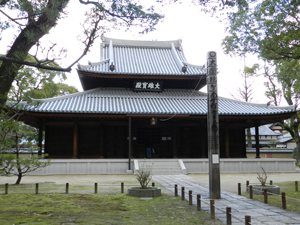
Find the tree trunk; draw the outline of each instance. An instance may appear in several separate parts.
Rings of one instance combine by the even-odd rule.
[[[299,134],[298,127],[294,127],[294,133],[295,131],[294,136],[295,134],[294,139],[296,143],[296,149],[297,147],[295,158],[296,156],[296,163],[299,163],[300,161],[300,139]]]
[[[19,185],[23,176],[22,177],[22,172],[21,174],[19,171],[17,180],[15,184],[18,185]]]
[[[40,16],[37,21],[29,20],[29,22],[26,26],[20,33],[12,45],[6,56],[10,58],[15,58],[21,60],[25,60],[27,56],[30,49],[46,34],[55,26],[60,14],[69,1],[67,0],[49,0],[47,5],[42,12],[43,12]],[[18,72],[22,65],[6,61],[3,61],[0,67],[0,111],[5,104],[7,99],[7,95]]]

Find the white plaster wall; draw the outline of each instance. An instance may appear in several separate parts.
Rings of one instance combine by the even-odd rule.
[[[76,174],[125,174],[128,169],[128,159],[51,159],[51,165],[34,172],[30,173],[30,175],[41,175]],[[261,172],[261,167],[263,167],[266,172],[296,172],[295,159],[266,158],[262,158],[258,159],[254,158],[249,158],[245,159],[220,159],[220,173],[254,173]],[[183,163],[186,168],[186,173],[208,173],[209,167],[208,159],[182,159]],[[167,165],[168,159],[160,159],[157,160]],[[133,164],[134,160],[132,158],[131,163],[131,169],[133,169]],[[173,163],[179,159],[169,159]],[[148,161],[155,161],[155,158]]]
[[[292,148],[292,149],[296,147],[296,143],[294,142],[287,142],[287,148]]]
[[[294,159],[285,159],[263,158],[258,159],[254,158],[252,159],[246,158],[248,159],[220,159],[220,173],[253,173],[262,172],[261,167],[263,167],[266,172],[296,172],[295,161]],[[185,165],[188,173],[208,173],[209,167],[208,159],[182,159]]]
[[[45,175],[66,174],[126,174],[126,170],[128,170],[128,159],[51,159],[51,165],[34,172],[30,173],[30,175]],[[131,163],[131,168],[133,168],[133,159]]]

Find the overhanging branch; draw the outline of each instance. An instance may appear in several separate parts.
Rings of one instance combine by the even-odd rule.
[[[44,69],[48,70],[64,72],[71,72],[71,67],[64,68],[54,67],[46,65],[45,65],[38,63],[31,62],[23,60],[16,59],[2,56],[0,56],[0,61],[3,61],[15,63],[19,64],[24,65],[35,67],[40,69]]]

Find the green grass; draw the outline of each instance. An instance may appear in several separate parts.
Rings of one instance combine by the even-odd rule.
[[[285,182],[281,183],[273,184],[274,185],[280,186],[280,192],[285,192],[286,198],[286,205],[287,209],[286,210],[300,214],[300,189],[299,187],[299,191],[295,191],[295,182]],[[281,195],[268,195],[268,204],[275,207],[282,208],[282,204]],[[253,200],[264,202],[264,196],[262,195],[257,195],[253,194]],[[245,191],[242,195],[249,198],[249,194]]]
[[[43,193],[65,193],[66,191],[66,184],[44,183],[39,183],[38,192],[42,194]],[[30,184],[26,183],[28,184],[23,184],[17,185],[13,184],[9,184],[8,191],[8,193],[35,193],[36,184]],[[83,184],[79,185],[69,184],[69,193],[73,193],[92,194],[94,193],[94,183],[89,183],[91,184]],[[113,193],[119,192],[121,191],[121,187],[120,183],[116,184],[99,184],[98,182],[98,192]],[[5,185],[0,185],[0,194],[4,194],[5,192]],[[125,185],[124,190],[126,190],[128,185]]]
[[[93,194],[93,186],[78,186],[70,187],[69,194],[64,194],[65,189],[65,185],[43,184],[40,194],[34,194],[35,184],[28,184],[24,185],[18,185],[10,186],[8,194],[0,194],[0,225],[11,224],[70,224],[142,224],[170,224],[174,225],[178,224],[223,224],[222,222],[210,219],[210,215],[204,212],[197,211],[195,206],[190,206],[187,201],[182,201],[180,197],[174,197],[168,194],[164,194],[160,197],[156,197],[150,200],[146,200],[120,193],[120,187],[118,187],[118,191],[110,192],[104,190],[97,194]],[[55,192],[49,192],[50,186],[55,188]],[[80,193],[89,191],[91,193]],[[5,186],[1,185],[1,188]]]

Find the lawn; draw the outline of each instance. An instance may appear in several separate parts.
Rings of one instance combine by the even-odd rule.
[[[295,191],[295,182],[284,182],[282,183],[274,183],[274,185],[280,186],[280,192],[285,192],[286,198],[286,204],[287,208],[286,210],[300,214],[300,193],[299,191]],[[275,207],[282,208],[282,206],[281,195],[268,195],[268,204]],[[254,195],[253,193],[253,200],[264,202],[264,196],[262,195]],[[249,198],[249,194],[245,191],[242,195]]]
[[[64,194],[64,185],[44,184],[39,190],[39,194],[35,194],[34,188],[35,184],[11,185],[8,194],[0,193],[0,224],[69,224],[145,224],[170,224],[174,225],[178,224],[223,224],[222,222],[210,219],[210,215],[206,213],[197,211],[195,206],[190,206],[187,201],[182,201],[180,197],[175,197],[172,195],[164,193],[161,197],[156,197],[149,200],[129,196],[125,193],[120,193],[120,188],[117,190],[108,187],[104,188],[99,187],[98,195],[93,193],[93,187],[87,186],[70,186],[69,194]],[[50,186],[54,189],[52,193]],[[4,188],[3,184],[0,189]]]

